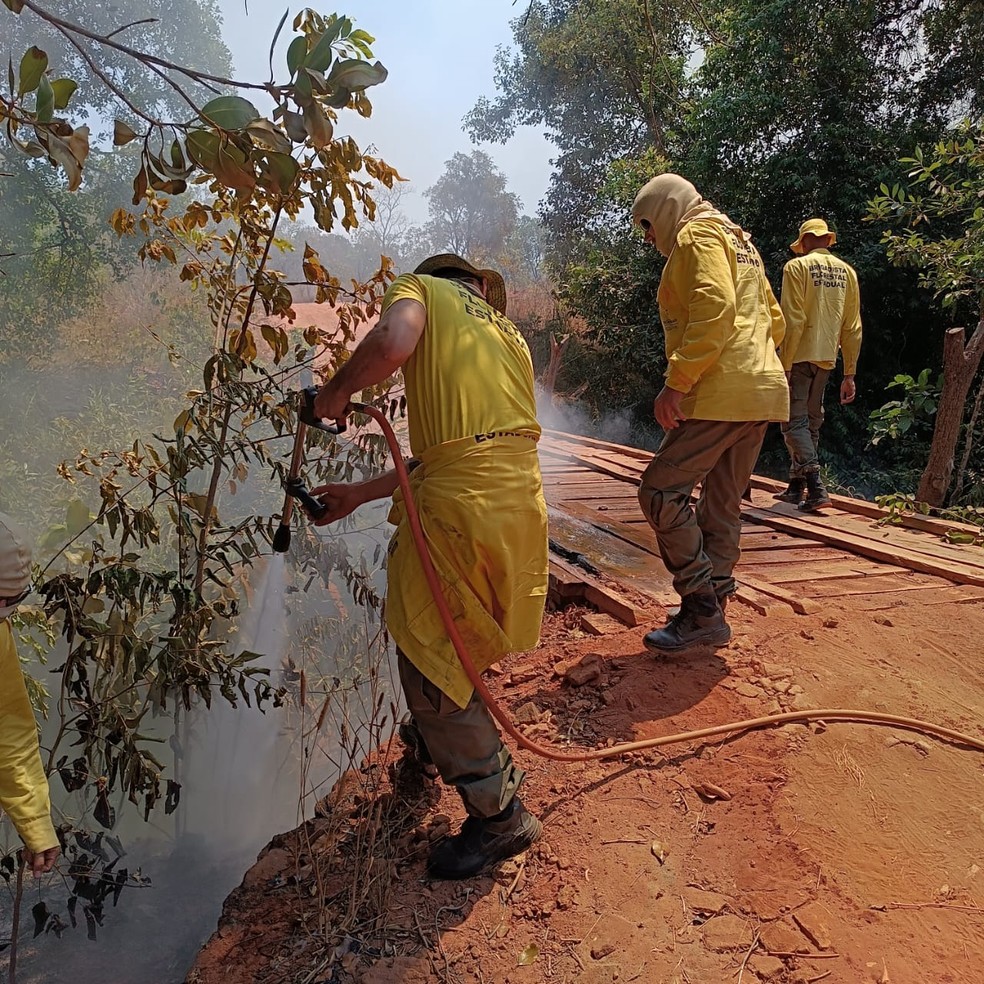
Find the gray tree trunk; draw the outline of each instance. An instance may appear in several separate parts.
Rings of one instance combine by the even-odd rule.
[[[935,507],[943,507],[953,477],[955,453],[965,409],[968,392],[984,356],[984,309],[969,342],[965,346],[965,328],[956,328],[947,330],[944,341],[943,366],[943,386],[938,408],[929,458],[919,484],[917,499]]]

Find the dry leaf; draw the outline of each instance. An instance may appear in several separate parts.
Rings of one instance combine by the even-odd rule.
[[[538,946],[534,944],[530,944],[520,953],[518,963],[522,966],[528,966],[533,964],[536,960],[539,954]]]
[[[667,848],[659,841],[657,840],[652,842],[651,847],[651,852],[654,857],[656,857],[660,864],[663,864],[669,852]]]

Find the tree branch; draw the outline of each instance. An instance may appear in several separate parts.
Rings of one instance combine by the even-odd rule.
[[[72,22],[60,18],[41,7],[33,0],[22,0],[23,4],[40,18],[58,29],[63,33],[68,32],[82,36],[98,44],[112,48],[144,64],[152,64],[178,72],[204,85],[205,80],[232,87],[265,91],[278,91],[279,87],[266,84],[243,82],[190,69],[115,41],[109,36],[100,35]]]
[[[128,97],[99,67],[77,39],[73,37],[70,31],[57,24],[52,25],[59,31],[80,54],[90,68],[111,91],[135,114],[153,126],[163,126],[162,122],[151,117],[135,105]]]

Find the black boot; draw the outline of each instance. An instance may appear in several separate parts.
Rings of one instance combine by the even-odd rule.
[[[663,628],[649,632],[644,638],[645,648],[657,653],[677,653],[704,646],[720,647],[727,644],[731,637],[731,630],[725,619],[719,601],[712,588],[706,587],[682,597],[680,610]]]
[[[802,477],[791,478],[787,489],[773,496],[777,500],[797,505],[802,501],[806,490],[806,479]]]
[[[514,797],[511,804],[497,817],[489,818],[467,817],[458,834],[444,839],[432,849],[428,861],[428,870],[431,877],[443,879],[460,879],[473,877],[492,865],[521,853],[533,845],[542,835],[542,824],[527,811],[518,797]]]
[[[807,491],[805,499],[799,505],[799,510],[807,512],[813,512],[832,505],[831,501],[821,479],[820,471],[813,471],[806,474]]]

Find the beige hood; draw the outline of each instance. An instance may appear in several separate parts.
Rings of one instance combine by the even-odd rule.
[[[714,219],[722,222],[737,232],[742,239],[747,239],[747,234],[709,202],[704,200],[693,184],[679,175],[667,172],[652,179],[638,192],[633,204],[632,215],[634,224],[642,225],[644,219],[652,229],[656,248],[667,258],[676,245],[677,237],[684,225],[697,219]]]

